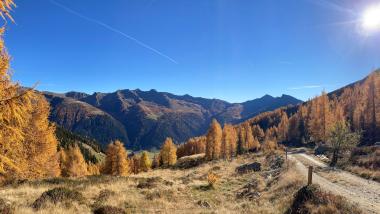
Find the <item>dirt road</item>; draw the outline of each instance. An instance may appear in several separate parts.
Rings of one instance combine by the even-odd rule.
[[[289,159],[295,161],[297,170],[303,175],[307,176],[308,171],[307,167],[312,166],[316,168],[315,173],[313,173],[313,183],[319,184],[323,189],[331,192],[337,195],[343,196],[353,203],[358,205],[365,213],[371,213],[380,214],[380,183],[374,181],[370,181],[357,176],[347,172],[339,170],[332,170],[325,164],[314,157],[303,153],[293,154],[289,155]]]

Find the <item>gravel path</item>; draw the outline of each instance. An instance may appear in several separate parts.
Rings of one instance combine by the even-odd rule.
[[[370,181],[357,176],[347,172],[339,170],[332,170],[325,164],[314,157],[303,153],[298,154],[293,154],[289,155],[289,159],[296,161],[296,169],[306,177],[308,172],[307,166],[311,165],[318,168],[317,173],[313,173],[313,183],[319,184],[322,188],[335,194],[343,196],[353,203],[358,205],[366,213],[371,213],[380,214],[380,183],[374,181]]]

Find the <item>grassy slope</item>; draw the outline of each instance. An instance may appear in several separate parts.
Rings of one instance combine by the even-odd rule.
[[[8,186],[0,190],[1,197],[16,207],[16,213],[33,213],[33,209],[29,206],[44,192],[55,187],[67,187],[81,192],[86,199],[84,204],[79,204],[70,201],[69,206],[59,205],[49,205],[38,213],[90,213],[94,207],[105,205],[120,207],[129,211],[139,213],[143,212],[184,213],[210,213],[214,211],[218,213],[284,213],[292,203],[293,194],[306,182],[294,171],[291,162],[288,169],[284,167],[276,171],[270,168],[271,161],[265,161],[265,156],[249,155],[244,155],[230,162],[218,161],[204,164],[195,168],[182,170],[176,169],[160,169],[124,178],[101,176],[78,179],[60,179],[29,182],[13,186]],[[256,160],[263,164],[263,170],[259,172],[250,172],[246,174],[239,174],[235,172],[236,167],[246,163],[251,163]],[[254,185],[249,192],[259,193],[260,197],[251,201],[245,196],[239,199],[236,195],[248,189],[243,187],[249,184]],[[207,188],[207,174],[211,171],[220,176],[215,188]],[[147,184],[150,188],[138,188],[139,184]],[[107,192],[105,198],[103,192]]]

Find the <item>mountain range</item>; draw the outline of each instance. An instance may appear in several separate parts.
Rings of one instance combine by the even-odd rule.
[[[204,134],[207,129],[212,118],[216,118],[221,124],[228,123],[236,124],[263,112],[273,110],[283,106],[300,104],[302,101],[288,95],[277,97],[266,95],[260,98],[240,103],[231,103],[217,99],[209,99],[185,95],[181,96],[154,90],[147,91],[126,89],[110,93],[93,93],[92,95],[80,92],[56,93],[42,92],[50,103],[51,109],[50,120],[59,126],[78,134],[96,139],[103,146],[116,139],[123,141],[129,149],[138,150],[159,148],[167,136],[172,137],[176,143],[185,142],[188,138]]]

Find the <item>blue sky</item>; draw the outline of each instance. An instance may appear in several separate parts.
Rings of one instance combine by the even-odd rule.
[[[8,49],[13,59],[14,79],[29,87],[39,81],[38,89],[59,92],[75,90],[89,93],[98,92],[110,92],[119,89],[134,89],[166,91],[171,93],[223,99],[232,102],[239,102],[259,97],[268,94],[275,96],[286,94],[305,100],[319,93],[324,89],[330,91],[365,77],[372,69],[380,67],[380,32],[365,32],[359,22],[363,12],[369,6],[380,2],[376,0],[361,1],[353,0],[274,0],[114,0],[110,1],[88,0],[19,0],[13,14],[16,24],[8,24],[5,38]]]

